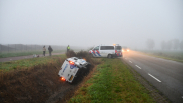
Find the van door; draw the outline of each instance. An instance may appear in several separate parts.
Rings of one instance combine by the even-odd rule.
[[[101,51],[101,55],[104,57],[107,57],[109,53],[110,54],[115,54],[114,47],[115,46],[101,46],[100,51]]]
[[[105,46],[100,46],[100,50],[99,51],[101,55],[101,57],[108,57],[106,55]]]
[[[95,47],[92,51],[93,56],[96,57],[101,57],[99,50],[99,46]]]

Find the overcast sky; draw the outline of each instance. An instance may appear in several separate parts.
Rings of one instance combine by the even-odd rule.
[[[155,46],[161,45],[159,43],[163,40],[178,39],[183,41],[183,0],[0,0],[0,44],[34,44],[61,45],[82,46],[92,46],[102,44],[112,44],[117,43],[121,45],[124,45],[135,48],[141,47],[145,47],[146,40],[150,38],[157,42]]]

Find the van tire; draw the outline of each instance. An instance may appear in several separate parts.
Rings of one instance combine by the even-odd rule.
[[[112,58],[112,55],[110,54],[108,54],[108,58]]]

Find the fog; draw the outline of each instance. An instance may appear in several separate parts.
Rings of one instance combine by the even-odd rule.
[[[160,42],[167,41],[177,39],[181,42],[183,39],[183,1],[181,0],[116,0],[49,0],[0,0],[0,44],[29,44],[52,45],[65,45],[75,46],[90,47],[101,44],[111,45],[115,43],[132,48],[137,49],[142,49],[146,48],[146,43],[148,39],[154,40],[156,49],[161,48]]]

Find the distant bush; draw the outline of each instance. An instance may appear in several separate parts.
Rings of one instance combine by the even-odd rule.
[[[69,51],[65,53],[67,57],[68,58],[72,57],[76,57],[76,53],[72,50]]]

